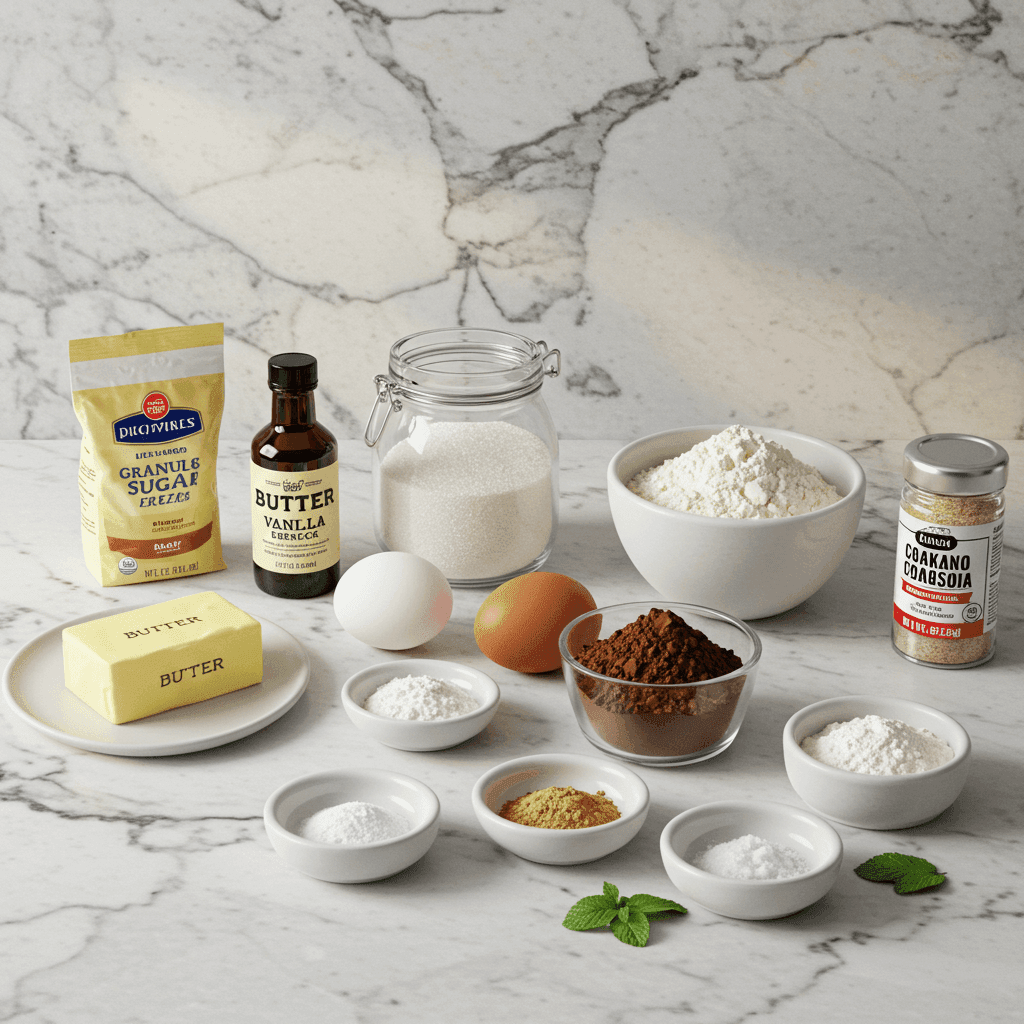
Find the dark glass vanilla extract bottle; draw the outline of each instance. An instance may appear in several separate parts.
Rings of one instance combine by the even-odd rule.
[[[318,383],[316,358],[304,353],[290,352],[272,356],[268,361],[268,383],[272,396],[271,421],[254,437],[251,447],[251,496],[253,567],[255,581],[262,591],[281,598],[312,598],[332,591],[340,576],[340,531],[338,501],[337,441],[332,433],[316,421],[314,390]]]

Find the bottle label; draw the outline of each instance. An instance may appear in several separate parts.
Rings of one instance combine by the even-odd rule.
[[[958,640],[978,637],[992,630],[996,623],[999,572],[1002,541],[1002,520],[979,525],[961,526],[932,524],[913,516],[901,507],[899,516],[893,614],[895,622],[910,632],[928,638]]]
[[[337,498],[339,476],[337,463],[309,471],[285,471],[263,468],[250,461],[253,561],[262,568],[279,573],[297,575],[316,572],[330,568],[340,561],[340,528]]]

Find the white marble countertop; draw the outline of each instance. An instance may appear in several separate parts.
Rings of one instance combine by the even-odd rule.
[[[889,629],[900,442],[846,442],[868,471],[868,498],[856,541],[836,575],[817,595],[789,613],[755,623],[765,643],[762,669],[744,726],[732,747],[716,759],[679,769],[636,769],[651,789],[652,809],[642,832],[624,849],[594,864],[559,868],[528,863],[493,846],[475,822],[469,797],[473,782],[489,765],[536,750],[595,753],[575,726],[560,675],[525,677],[488,663],[473,644],[472,620],[484,592],[457,591],[452,620],[434,641],[408,654],[461,660],[491,673],[503,690],[500,711],[483,735],[455,749],[423,755],[384,748],[356,732],[341,707],[340,688],[350,673],[392,655],[365,647],[339,629],[329,599],[278,601],[255,588],[250,566],[246,447],[222,443],[219,480],[227,572],[181,581],[103,590],[86,571],[79,542],[76,441],[7,441],[0,462],[17,502],[1,531],[5,579],[0,641],[5,659],[31,637],[72,617],[213,588],[243,608],[281,625],[301,641],[313,661],[310,688],[288,715],[251,737],[209,751],[161,758],[121,758],[76,750],[37,732],[5,709],[0,719],[0,847],[4,880],[0,929],[0,1020],[100,1024],[327,1020],[376,1024],[404,1021],[696,1021],[1009,1020],[1020,1010],[1019,952],[1024,935],[1021,666],[1024,656],[1024,474],[1011,481],[997,653],[988,665],[961,673],[911,665],[892,652]],[[571,904],[611,880],[624,892],[677,896],[661,865],[657,839],[666,821],[689,806],[721,798],[762,798],[800,805],[782,768],[781,729],[792,712],[820,698],[852,692],[888,693],[924,701],[957,716],[974,739],[974,762],[965,790],[951,809],[929,824],[890,834],[837,826],[846,847],[842,871],[830,895],[788,920],[750,923],[721,918],[692,904],[688,916],[654,925],[650,946],[632,949],[603,931],[574,934],[559,924]],[[261,822],[269,792],[291,777],[333,766],[385,766],[419,777],[437,792],[443,809],[440,835],[425,859],[392,879],[357,887],[316,882],[289,869],[272,851]],[[604,468],[616,441],[563,442],[561,526],[548,569],[579,577],[600,603],[656,598],[620,549],[604,496]],[[342,442],[343,568],[373,550],[367,453],[361,442]],[[949,875],[943,888],[908,898],[855,876],[854,865],[889,849],[924,856]],[[1013,441],[1010,461],[1021,466],[1024,442]]]

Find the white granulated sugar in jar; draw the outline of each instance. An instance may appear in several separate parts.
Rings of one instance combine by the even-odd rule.
[[[711,517],[736,518],[779,518],[811,512],[835,503],[841,498],[838,491],[822,477],[818,470],[797,459],[788,449],[740,425],[733,425],[680,455],[633,477],[626,486],[642,498],[671,509]]]
[[[378,715],[395,719],[433,721],[454,718],[477,710],[480,706],[475,697],[457,684],[427,676],[410,676],[393,679],[382,685],[366,698],[363,704],[364,709]]]
[[[415,553],[437,566],[449,580],[489,579],[526,567],[545,550],[553,530],[551,454],[544,442],[529,430],[503,421],[437,421],[426,423],[389,450],[380,462],[379,481],[381,532],[388,549]]]
[[[720,843],[707,849],[693,861],[694,866],[713,874],[726,877],[750,880],[767,880],[793,878],[810,870],[804,858],[790,848],[777,845],[759,837],[749,834],[733,840]]]
[[[305,820],[300,827],[299,835],[307,839],[324,843],[349,844],[362,844],[396,838],[410,831],[412,826],[404,817],[375,804],[358,801],[351,801],[321,809]]]
[[[843,722],[831,723],[817,733],[804,739],[800,745],[803,750],[818,761],[836,768],[863,774],[880,775],[911,774],[939,767],[953,758],[954,752],[946,742],[928,730],[918,729],[901,721],[870,715]]]

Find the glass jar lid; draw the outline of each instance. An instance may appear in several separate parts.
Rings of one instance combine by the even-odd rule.
[[[999,444],[973,435],[950,433],[925,435],[908,444],[904,452],[904,476],[907,482],[924,490],[947,495],[975,495],[989,493],[1003,489],[1006,485],[1008,473],[1008,453]]]
[[[396,342],[390,350],[389,370],[397,391],[417,401],[450,402],[475,404],[522,397],[540,388],[545,376],[557,376],[560,369],[560,355],[557,349],[549,350],[546,343],[502,331],[489,329],[461,328],[429,330],[410,335]]]

